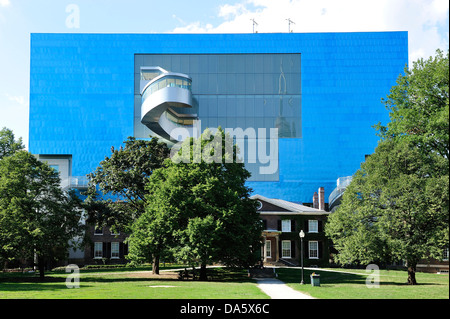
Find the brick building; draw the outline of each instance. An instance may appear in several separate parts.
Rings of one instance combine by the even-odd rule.
[[[305,234],[303,241],[303,252],[304,266],[326,266],[329,262],[329,244],[324,232],[324,225],[329,214],[325,209],[323,188],[321,186],[318,193],[315,193],[313,199],[313,207],[302,205],[296,203],[278,199],[267,198],[260,195],[255,195],[251,197],[258,201],[258,208],[264,227],[262,235],[262,257],[265,265],[276,264],[282,264],[290,266],[295,266],[300,265],[301,259],[301,240],[298,233],[302,230]]]

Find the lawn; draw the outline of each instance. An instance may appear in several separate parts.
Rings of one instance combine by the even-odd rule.
[[[305,285],[300,285],[301,275],[301,269],[296,269],[283,268],[277,270],[278,278],[286,283],[292,288],[320,299],[449,299],[449,275],[421,273],[416,273],[416,278],[419,285],[411,286],[407,284],[407,271],[401,270],[380,270],[380,281],[379,288],[367,288],[366,283],[367,274],[364,270],[340,269],[331,269],[332,271],[314,271],[316,274],[320,274],[320,287],[312,287],[310,283],[310,275],[313,271],[311,270],[304,270],[304,279]],[[345,273],[345,271],[351,272],[353,273]]]
[[[210,280],[206,282],[187,280],[178,280],[176,272],[161,272],[161,276],[155,276],[147,269],[132,270],[128,269],[82,270],[80,274],[80,289],[68,289],[65,282],[67,274],[63,272],[57,273],[48,273],[45,282],[40,282],[36,275],[22,274],[0,274],[0,299],[265,299],[269,298],[257,286],[256,282],[248,278],[246,270],[215,269],[209,269]],[[313,270],[304,270],[305,285],[300,285],[301,269],[283,268],[277,269],[278,278],[293,288],[320,299],[449,299],[449,279],[448,275],[417,273],[416,277],[419,284],[415,286],[406,285],[407,272],[395,270],[380,270],[380,283],[379,288],[367,288],[366,283],[367,273],[363,270],[348,270],[330,269],[331,271],[315,270],[320,276],[321,283],[320,287],[311,287],[309,276]]]
[[[63,273],[55,274],[48,273],[45,282],[40,282],[36,276],[22,275],[12,278],[11,274],[0,276],[0,299],[126,299],[264,299],[269,298],[257,286],[255,282],[247,278],[246,270],[238,271],[229,270],[227,271],[219,270],[209,270],[211,281],[205,282],[189,280],[177,280],[178,273],[162,272],[160,276],[153,276],[150,271],[103,270],[99,271],[80,271],[80,288],[68,289],[65,282],[67,274]]]

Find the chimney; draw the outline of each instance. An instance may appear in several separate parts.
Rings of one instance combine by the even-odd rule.
[[[314,192],[313,199],[313,208],[314,208],[318,209],[319,205],[318,198],[318,193],[316,192]]]
[[[318,209],[321,210],[325,210],[324,193],[324,187],[320,187],[319,189],[318,202]]]

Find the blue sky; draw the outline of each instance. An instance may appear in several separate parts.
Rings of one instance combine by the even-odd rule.
[[[201,0],[181,1],[177,0],[165,1],[143,0],[0,0],[0,128],[7,127],[13,130],[17,137],[22,137],[26,146],[28,141],[30,33],[46,32],[53,33],[70,33],[74,32],[87,33],[200,33],[251,33],[253,27],[251,19],[257,21],[256,32],[288,32],[288,18],[295,22],[291,26],[292,32],[346,32],[369,31],[408,31],[410,62],[422,57],[427,59],[438,48],[449,50],[449,6],[447,0],[267,0]],[[77,26],[75,17],[79,18]]]

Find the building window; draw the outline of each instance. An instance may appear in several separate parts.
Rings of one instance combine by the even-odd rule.
[[[101,242],[95,242],[94,245],[94,258],[102,258],[103,256],[103,243]]]
[[[267,258],[271,258],[271,242],[270,240],[266,240],[265,245],[265,257]]]
[[[101,227],[95,226],[94,233],[94,235],[103,235],[103,228]]]
[[[318,233],[318,221],[316,220],[309,220],[308,223],[308,232],[311,233]]]
[[[291,232],[291,220],[282,220],[282,232]]]
[[[449,248],[445,248],[443,254],[443,261],[448,261],[449,259]]]
[[[291,258],[291,241],[289,240],[283,240],[282,243],[282,258]]]
[[[118,259],[119,257],[119,242],[112,242],[111,245],[111,258],[114,259]]]
[[[316,241],[309,241],[309,258],[312,259],[318,259],[319,254],[318,253],[318,242]]]
[[[260,209],[264,206],[263,205],[261,201],[257,201],[257,205],[255,206],[257,206],[257,210],[262,210]]]

